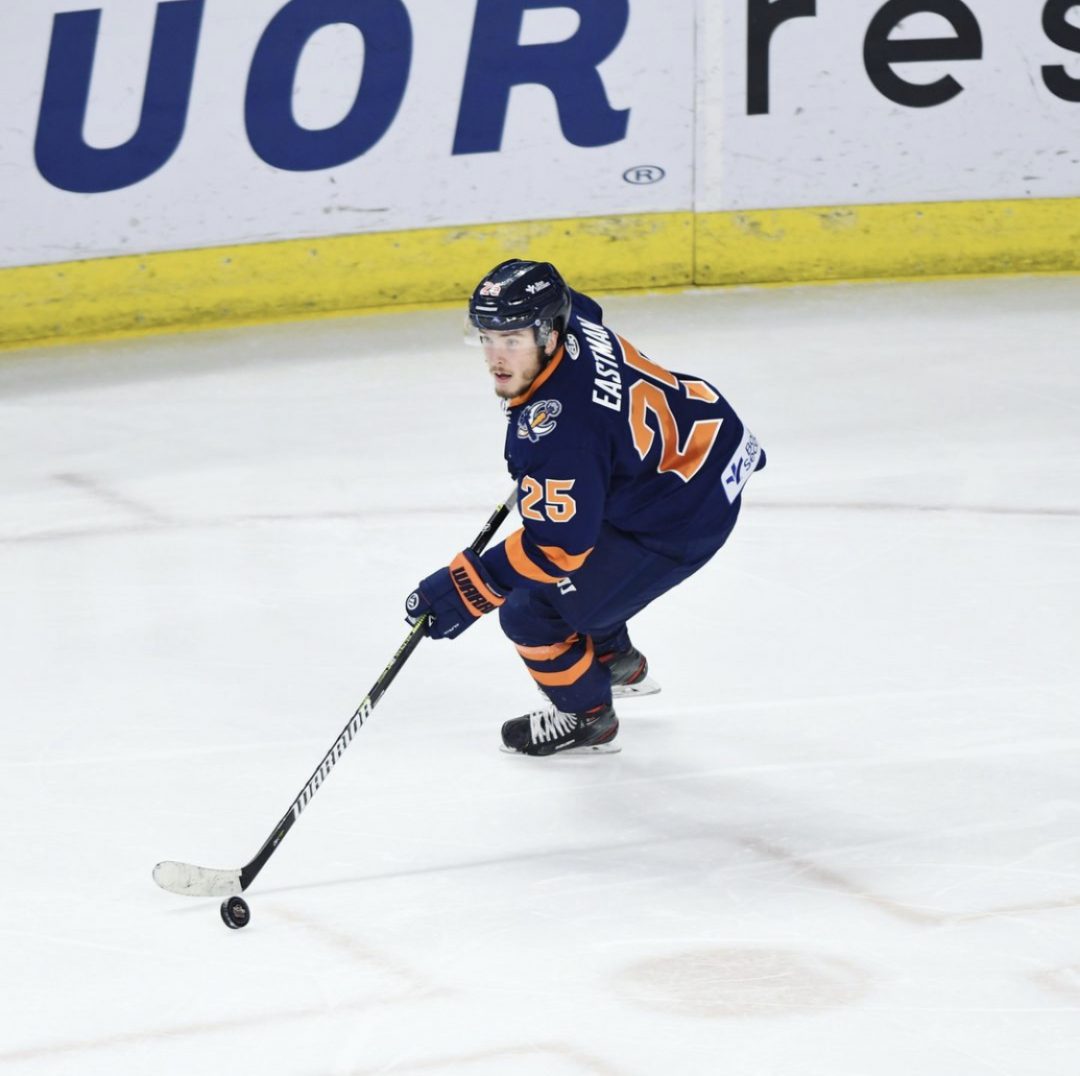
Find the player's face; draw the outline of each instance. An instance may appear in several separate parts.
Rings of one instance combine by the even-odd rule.
[[[544,352],[538,347],[532,328],[508,332],[482,332],[481,339],[488,370],[494,381],[495,394],[502,398],[510,399],[524,392],[541,371]]]

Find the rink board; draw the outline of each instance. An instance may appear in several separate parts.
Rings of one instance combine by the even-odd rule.
[[[239,7],[189,0],[22,0],[11,5],[0,50],[0,94],[9,107],[0,152],[0,347],[462,301],[484,270],[509,255],[554,260],[573,284],[591,290],[1080,270],[1080,157],[1075,148],[1080,46],[1075,4],[1025,5],[979,0],[831,5],[769,3],[656,5],[644,0],[289,0],[254,0]]]
[[[997,0],[932,0],[924,4],[827,5],[766,3],[657,5],[644,0],[390,0],[372,5],[351,0],[253,0],[235,9],[198,0],[44,0],[9,4],[0,51],[0,93],[6,104],[5,138],[0,143],[0,268],[257,244],[479,226],[492,222],[589,220],[687,212],[712,214],[801,208],[1071,199],[1080,196],[1080,162],[1075,136],[1080,90],[1080,31],[1073,4],[1000,4]]]
[[[478,277],[495,263],[513,255],[555,261],[577,286],[606,290],[693,284],[693,216],[689,212],[621,217],[525,222],[369,234],[152,254],[12,269],[0,272],[9,293],[24,296],[20,308],[8,310],[0,323],[0,346],[249,323],[458,302],[472,290]]]
[[[429,229],[170,252],[0,270],[0,287],[13,301],[0,322],[0,348],[348,313],[461,301],[487,267],[508,256],[554,260],[576,287],[599,291],[671,287],[976,274],[1080,271],[1080,199],[804,208],[710,213],[676,213],[491,224],[483,227]]]
[[[1054,199],[823,207],[706,213],[696,215],[695,283],[705,285],[958,275],[1080,271],[1080,199]]]

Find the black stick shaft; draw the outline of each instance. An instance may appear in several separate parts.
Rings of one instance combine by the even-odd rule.
[[[241,870],[240,875],[242,891],[247,889],[289,831],[351,742],[353,737],[370,715],[425,634],[427,618],[425,614],[412,628],[319,765],[257,853]],[[517,486],[492,514],[469,548],[478,555],[483,551],[506,518],[515,502]]]

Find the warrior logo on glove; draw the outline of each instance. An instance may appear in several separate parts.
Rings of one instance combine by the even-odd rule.
[[[447,638],[456,636],[485,614],[505,603],[506,596],[489,576],[478,555],[467,549],[456,556],[448,567],[440,569],[424,579],[406,600],[406,621],[414,626],[422,616],[427,615],[426,632],[433,638]]]
[[[482,616],[496,608],[496,604],[489,600],[470,576],[466,563],[462,562],[458,567],[451,566],[451,577],[462,599]]]

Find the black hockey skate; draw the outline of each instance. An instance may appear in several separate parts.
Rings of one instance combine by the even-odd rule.
[[[557,710],[552,703],[544,708],[506,722],[502,727],[502,738],[505,751],[533,756],[545,756],[570,750],[597,753],[614,753],[621,749],[615,741],[619,725],[614,709],[609,703],[581,713],[568,713]]]
[[[600,654],[597,660],[608,667],[611,677],[612,696],[616,699],[658,693],[661,689],[660,684],[648,676],[648,662],[644,655],[632,645],[628,649]]]

